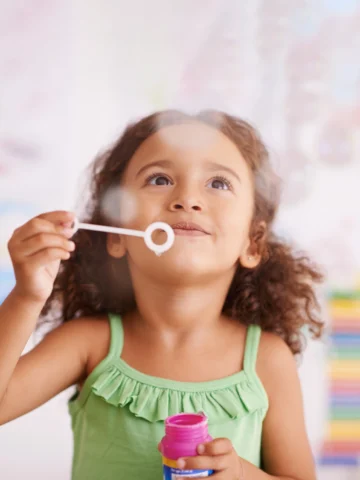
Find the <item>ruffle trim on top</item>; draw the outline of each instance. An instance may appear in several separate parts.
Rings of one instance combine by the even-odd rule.
[[[111,364],[100,374],[91,387],[92,392],[110,404],[117,407],[127,407],[135,416],[143,418],[150,422],[164,421],[168,416],[183,412],[195,413],[202,411],[210,418],[222,421],[241,417],[258,410],[265,412],[268,406],[267,397],[258,385],[242,371],[238,381],[229,385],[210,388],[202,388],[202,385],[216,384],[217,381],[193,385],[199,385],[199,391],[181,389],[181,385],[191,386],[192,383],[172,382],[170,388],[155,386],[131,377],[122,371],[118,366]],[[179,384],[179,389],[175,388],[177,383]]]

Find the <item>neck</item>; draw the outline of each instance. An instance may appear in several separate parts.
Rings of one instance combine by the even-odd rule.
[[[141,272],[132,272],[132,281],[136,299],[137,309],[137,318],[143,328],[149,327],[153,331],[162,331],[182,335],[186,335],[204,328],[216,327],[222,318],[221,312],[233,277],[232,271],[221,277],[213,278],[206,283],[187,285],[179,285],[159,283],[153,276],[150,280]]]

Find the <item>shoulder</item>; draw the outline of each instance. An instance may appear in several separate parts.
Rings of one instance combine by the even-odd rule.
[[[46,336],[56,336],[60,335],[65,336],[74,336],[84,338],[84,339],[98,335],[109,333],[109,322],[106,315],[101,316],[81,317],[64,322],[49,332]]]
[[[292,352],[289,347],[285,342],[280,336],[273,333],[265,332],[262,331],[260,340],[258,358],[258,365],[264,364],[263,366],[273,367],[287,360],[289,361],[295,358]]]
[[[63,342],[70,348],[74,344],[84,358],[85,357],[88,361],[93,355],[94,351],[105,357],[107,353],[110,342],[110,328],[108,318],[106,315],[98,315],[100,316],[82,317],[76,318],[63,323],[49,332],[45,337],[45,341],[54,343]]]
[[[289,347],[281,337],[275,334],[267,332],[262,332],[260,341],[256,368],[259,377],[263,384],[265,389],[270,397],[277,393],[280,387],[282,389],[287,387],[291,388],[298,383],[298,376],[296,359]]]

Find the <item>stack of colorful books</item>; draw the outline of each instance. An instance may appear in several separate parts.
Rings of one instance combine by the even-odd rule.
[[[324,465],[360,466],[360,290],[351,292],[334,292],[330,298],[331,332],[330,336],[331,340],[329,366],[329,419],[327,427],[326,438],[320,461]]]

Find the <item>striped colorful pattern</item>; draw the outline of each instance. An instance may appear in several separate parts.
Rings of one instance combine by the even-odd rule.
[[[346,465],[360,466],[360,291],[352,292],[336,292],[331,295],[329,306],[332,324],[329,369],[330,380],[329,419],[325,443],[320,461],[324,465]]]

